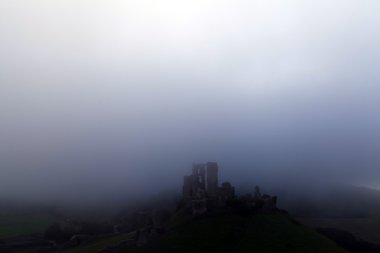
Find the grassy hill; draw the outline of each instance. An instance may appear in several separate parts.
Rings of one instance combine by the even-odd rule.
[[[122,234],[108,237],[83,245],[65,250],[58,250],[51,252],[54,253],[64,252],[67,253],[93,253],[110,246],[115,246],[119,244],[120,242],[133,238],[134,234],[135,233],[131,233],[127,234]]]
[[[306,227],[295,222],[286,215],[281,213],[269,214],[259,214],[248,216],[243,216],[235,214],[222,214],[206,217],[193,219],[188,217],[183,213],[179,213],[173,219],[171,223],[171,229],[162,237],[143,246],[126,249],[119,252],[147,253],[194,252],[203,253],[218,252],[240,252],[238,253],[251,252],[269,253],[276,252],[301,252],[320,253],[320,252],[343,253],[347,251],[339,247],[333,242],[314,231]]]
[[[0,239],[2,239],[16,236],[32,234],[37,233],[42,233],[53,223],[58,220],[49,215],[0,215]]]

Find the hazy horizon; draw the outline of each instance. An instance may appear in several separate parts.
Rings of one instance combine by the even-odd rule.
[[[260,184],[267,186],[295,182],[327,182],[349,183],[374,187],[380,186],[380,71],[380,1],[335,0],[311,1],[293,0],[215,1],[211,0],[175,1],[122,0],[100,1],[78,0],[1,0],[0,5],[0,190],[2,197],[22,197],[32,199],[73,199],[100,200],[176,189],[180,190],[183,175],[189,173],[192,162],[218,161],[221,177],[237,185]]]

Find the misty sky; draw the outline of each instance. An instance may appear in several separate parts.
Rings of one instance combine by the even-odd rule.
[[[212,0],[103,0],[0,0],[0,191],[2,196],[58,197],[79,196],[94,198],[113,195],[117,192],[153,192],[169,188],[180,189],[182,174],[190,172],[191,162],[218,161],[221,167],[221,177],[236,183],[251,183],[324,179],[380,186],[380,0],[289,0],[216,1]]]

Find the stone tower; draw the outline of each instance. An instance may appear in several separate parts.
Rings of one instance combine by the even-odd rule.
[[[192,186],[194,190],[199,189],[205,191],[206,189],[206,182],[205,178],[206,174],[206,169],[204,164],[194,164],[193,167],[192,172],[193,184]]]
[[[207,192],[209,197],[217,197],[218,195],[218,164],[215,162],[208,162],[206,166],[207,168]]]

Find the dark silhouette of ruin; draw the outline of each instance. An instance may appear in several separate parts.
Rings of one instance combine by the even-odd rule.
[[[183,199],[206,198],[225,199],[229,198],[233,198],[235,195],[235,190],[229,182],[224,182],[220,188],[218,182],[218,164],[215,162],[208,162],[205,164],[194,164],[192,170],[192,175],[184,176],[183,193]]]
[[[184,176],[183,191],[183,201],[188,209],[190,209],[194,215],[197,215],[205,213],[209,210],[216,209],[220,209],[225,207],[229,204],[237,203],[248,210],[255,211],[259,210],[262,211],[272,211],[276,209],[277,196],[272,197],[266,194],[261,194],[260,188],[256,185],[254,195],[248,194],[237,197],[235,194],[235,189],[230,182],[223,182],[219,187],[218,172],[218,164],[215,162],[208,162],[205,164],[193,164],[191,175]]]

